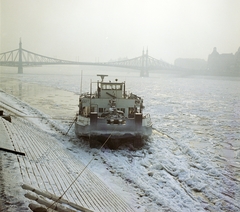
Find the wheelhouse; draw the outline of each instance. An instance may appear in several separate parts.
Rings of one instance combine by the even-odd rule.
[[[131,93],[127,96],[125,89],[125,82],[119,82],[116,78],[114,82],[109,81],[108,83],[103,81],[104,77],[102,77],[102,81],[91,82],[90,89],[90,94],[86,93],[81,95],[79,101],[79,114],[84,116],[88,118],[91,112],[96,112],[98,117],[105,117],[111,110],[115,110],[120,113],[126,117],[130,118],[134,118],[134,113],[141,113],[143,108],[143,100],[139,97]],[[92,93],[92,90],[95,83],[96,88],[96,92]],[[108,76],[106,75],[97,75],[100,76]]]

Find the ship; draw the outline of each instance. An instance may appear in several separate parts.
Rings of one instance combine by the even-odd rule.
[[[88,138],[91,149],[102,144],[107,140],[107,146],[113,149],[117,149],[122,144],[127,143],[131,143],[133,147],[138,147],[142,146],[144,142],[152,133],[152,124],[150,114],[144,114],[143,111],[144,107],[142,98],[132,93],[126,93],[126,82],[119,82],[117,78],[112,81],[107,81],[103,80],[109,75],[99,74],[97,75],[102,78],[94,82],[90,81],[90,91],[85,93],[81,93],[79,97],[79,109],[75,123],[75,133],[77,137],[84,138],[82,137]],[[96,91],[93,91],[94,87]]]

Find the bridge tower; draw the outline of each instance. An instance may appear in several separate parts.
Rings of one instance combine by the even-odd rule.
[[[19,54],[18,69],[18,74],[23,74],[23,70],[22,59],[22,43],[20,38],[19,47]]]
[[[146,50],[146,54],[144,54],[144,50],[143,48],[142,55],[142,66],[140,74],[141,77],[147,77],[149,76],[148,67],[148,49]]]

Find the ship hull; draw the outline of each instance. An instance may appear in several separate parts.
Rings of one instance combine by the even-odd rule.
[[[152,132],[152,127],[150,126],[136,126],[135,121],[136,120],[127,120],[125,125],[117,124],[106,124],[106,120],[100,120],[94,125],[96,126],[87,125],[83,125],[82,123],[77,121],[75,124],[75,134],[79,137],[100,136],[107,137],[111,134],[112,137],[117,138],[129,138],[137,136],[150,136]]]
[[[77,121],[75,124],[75,133],[79,138],[83,137],[88,138],[90,143],[90,147],[97,147],[97,143],[104,144],[104,143],[108,138],[107,144],[110,148],[115,149],[119,147],[120,145],[128,143],[132,143],[134,147],[138,147],[142,146],[143,142],[143,139],[146,138],[151,135],[152,131],[152,127],[150,126],[139,126],[135,124],[135,120],[134,119],[126,120],[126,124],[123,125],[119,124],[106,124],[106,120],[102,119],[104,120],[99,119],[94,125],[84,125],[82,121]],[[85,122],[86,124],[86,119]]]

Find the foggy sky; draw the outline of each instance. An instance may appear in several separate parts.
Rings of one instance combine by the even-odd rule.
[[[69,60],[78,60],[84,62],[94,62],[98,61],[103,62],[115,59],[126,57],[130,59],[141,55],[143,48],[149,50],[149,55],[157,59],[161,59],[172,64],[176,58],[201,58],[207,60],[208,55],[212,52],[213,47],[217,47],[218,53],[235,53],[240,46],[240,0],[0,0],[1,24],[1,32],[0,53],[18,48],[20,37],[22,40],[23,48],[46,56]]]

